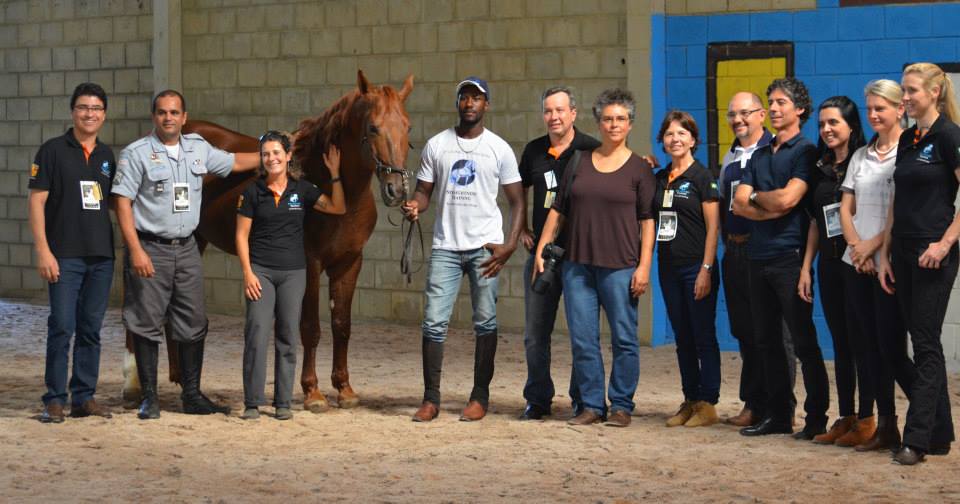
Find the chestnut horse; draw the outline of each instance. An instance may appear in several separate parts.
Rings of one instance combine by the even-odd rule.
[[[319,275],[325,271],[329,279],[329,294],[334,347],[331,380],[338,393],[338,406],[347,408],[356,406],[360,401],[349,382],[347,353],[351,327],[351,305],[362,263],[362,249],[373,232],[378,217],[371,187],[374,174],[379,180],[381,198],[386,206],[395,207],[407,199],[407,173],[404,167],[409,148],[409,119],[403,103],[413,89],[413,75],[408,76],[399,92],[390,86],[373,86],[359,70],[357,89],[343,96],[320,116],[301,121],[293,153],[294,161],[303,170],[303,176],[328,194],[331,190],[330,175],[321,157],[332,143],[341,150],[341,176],[347,208],[346,214],[339,216],[310,211],[306,216],[304,233],[307,262],[307,285],[302,307],[301,336],[304,353],[301,382],[305,398],[304,407],[315,413],[328,409],[328,402],[319,389],[316,368],[316,351],[320,337],[319,300]],[[222,178],[210,176],[204,182],[201,218],[196,234],[201,252],[210,243],[231,254],[235,254],[236,201],[246,185],[256,178],[256,171]],[[257,152],[258,140],[208,122],[189,121],[182,132],[197,132],[214,146],[232,152]],[[170,381],[179,382],[179,371],[169,336]],[[128,355],[124,398],[133,398],[132,379],[137,374],[127,369],[132,361]]]

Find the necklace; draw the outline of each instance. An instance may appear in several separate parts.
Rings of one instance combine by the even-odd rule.
[[[458,147],[462,152],[466,154],[470,154],[477,150],[481,144],[481,140],[485,131],[485,128],[481,133],[481,134],[476,137],[476,145],[470,151],[466,150],[461,143],[460,137],[455,132],[455,136]]]
[[[886,150],[881,150],[879,146],[879,142],[873,146],[875,152],[878,156],[882,158],[893,151],[898,145],[897,143],[892,143]]]

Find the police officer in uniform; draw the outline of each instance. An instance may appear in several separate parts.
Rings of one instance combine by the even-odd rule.
[[[209,172],[225,178],[233,171],[253,170],[259,163],[258,153],[230,154],[212,147],[197,134],[180,135],[187,116],[184,97],[175,90],[164,90],[153,99],[152,115],[155,128],[151,134],[127,146],[121,153],[112,192],[115,197],[117,217],[126,246],[123,315],[124,325],[134,336],[134,351],[143,395],[138,417],[142,419],[160,418],[157,397],[158,343],[163,340],[165,322],[170,325],[172,339],[178,342],[181,371],[183,412],[189,414],[229,413],[229,407],[215,404],[199,391],[205,337],[207,332],[201,258],[193,233],[199,223],[203,178]]]

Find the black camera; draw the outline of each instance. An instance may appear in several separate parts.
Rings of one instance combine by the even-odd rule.
[[[544,261],[544,270],[535,280],[532,286],[532,290],[538,294],[542,294],[546,292],[556,280],[557,276],[560,274],[559,267],[565,252],[563,248],[551,243],[546,245],[541,254]]]

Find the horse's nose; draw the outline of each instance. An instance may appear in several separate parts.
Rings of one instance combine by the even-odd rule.
[[[389,198],[393,199],[397,198],[397,194],[396,189],[393,183],[387,183],[386,186],[386,192]]]

